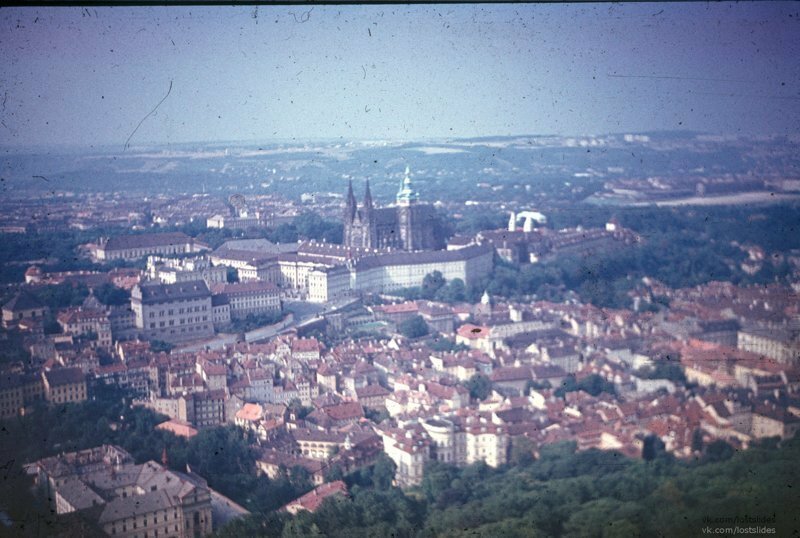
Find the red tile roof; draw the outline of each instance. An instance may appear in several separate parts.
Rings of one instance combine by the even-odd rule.
[[[389,314],[405,313],[414,312],[418,311],[418,307],[416,303],[410,301],[404,303],[384,305],[377,306],[375,309],[383,312]]]
[[[357,402],[344,402],[340,404],[326,407],[323,409],[327,416],[336,421],[356,419],[364,416],[362,406]]]
[[[472,324],[467,323],[458,328],[457,333],[458,335],[468,339],[476,339],[488,337],[490,330],[488,327],[481,326],[477,326]]]
[[[314,338],[309,338],[305,339],[301,338],[293,341],[291,346],[292,352],[306,352],[310,351],[314,352],[320,350],[320,345],[318,341]]]
[[[322,484],[310,492],[287,504],[284,508],[287,509],[292,508],[296,510],[306,510],[312,513],[317,510],[324,500],[329,497],[338,494],[347,495],[348,491],[344,481],[338,480],[333,482]]]
[[[492,371],[490,378],[493,382],[514,381],[528,380],[532,379],[531,371],[530,367],[501,367]]]
[[[169,431],[178,436],[189,438],[197,435],[198,431],[189,424],[176,419],[172,419],[156,426],[157,429]]]

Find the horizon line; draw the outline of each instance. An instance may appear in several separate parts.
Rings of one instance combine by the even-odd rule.
[[[564,138],[595,137],[632,135],[636,136],[649,135],[678,134],[714,136],[749,139],[786,137],[791,138],[800,134],[774,133],[732,133],[685,129],[650,129],[638,131],[614,131],[603,133],[579,133],[567,134],[545,133],[491,134],[472,136],[454,136],[391,137],[310,137],[274,138],[266,140],[250,139],[220,139],[201,141],[197,140],[177,141],[151,141],[132,144],[127,146],[117,143],[93,144],[51,143],[31,144],[9,144],[5,142],[0,143],[0,150],[6,153],[24,151],[53,149],[64,150],[106,150],[118,148],[121,153],[145,149],[159,148],[172,145],[179,146],[196,145],[209,147],[227,145],[241,145],[245,146],[286,144],[297,145],[311,143],[360,143],[379,142],[393,144],[428,143],[449,143],[467,141],[518,138]]]

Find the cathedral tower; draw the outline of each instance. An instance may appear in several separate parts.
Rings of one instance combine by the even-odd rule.
[[[362,206],[358,207],[353,191],[351,182],[348,186],[343,217],[344,233],[344,245],[351,247],[381,249],[425,250],[441,248],[437,243],[435,232],[438,224],[433,207],[429,205],[418,203],[419,196],[412,186],[409,167],[406,167],[405,175],[396,196],[396,206],[376,208],[372,196],[369,181],[367,181]]]
[[[344,245],[353,245],[354,241],[353,234],[353,223],[355,219],[357,208],[352,186],[352,181],[350,181],[348,185],[348,189],[345,202],[345,208],[343,217],[344,231]]]
[[[374,218],[375,214],[373,206],[372,199],[368,183],[362,209],[358,208],[352,188],[352,182],[350,182],[348,188],[345,204],[344,219],[344,245],[359,248],[377,248]]]
[[[367,180],[365,194],[363,202],[362,217],[367,226],[365,230],[366,237],[364,246],[368,248],[374,248],[378,247],[376,221],[376,214],[374,210],[372,197],[370,189],[369,180]]]
[[[421,248],[420,226],[423,224],[418,222],[416,207],[419,196],[411,185],[410,172],[408,165],[405,171],[405,176],[396,196],[398,224],[398,231],[400,235],[400,240],[405,250],[417,250]]]

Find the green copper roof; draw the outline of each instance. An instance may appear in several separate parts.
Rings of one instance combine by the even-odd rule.
[[[405,204],[417,201],[419,197],[418,193],[413,188],[411,184],[410,173],[409,167],[407,165],[405,172],[405,176],[396,197],[396,202],[399,204]]]

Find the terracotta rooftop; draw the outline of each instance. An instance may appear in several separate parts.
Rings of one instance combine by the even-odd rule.
[[[291,347],[292,352],[307,352],[312,351],[312,352],[320,350],[320,345],[318,341],[314,338],[301,338],[293,341]]]
[[[458,335],[468,339],[476,339],[488,337],[490,330],[488,327],[481,326],[477,326],[472,324],[467,323],[458,328],[457,333]]]
[[[418,307],[416,303],[410,301],[404,303],[384,305],[376,306],[375,310],[381,311],[387,314],[409,313],[418,311]]]
[[[236,414],[236,418],[240,420],[253,421],[257,421],[263,417],[263,410],[261,406],[257,404],[246,403],[242,408],[238,410]]]
[[[198,431],[189,424],[185,422],[175,419],[171,419],[156,426],[157,429],[169,431],[178,436],[189,438],[197,435]]]
[[[338,480],[333,482],[322,484],[310,492],[287,504],[284,509],[291,511],[294,510],[306,510],[310,512],[316,511],[325,499],[331,496],[338,494],[347,495],[348,491],[344,481]]]

